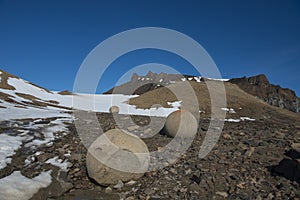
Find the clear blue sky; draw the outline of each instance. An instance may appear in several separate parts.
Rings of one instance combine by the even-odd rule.
[[[67,1],[32,1],[0,0],[0,68],[34,83],[52,90],[72,90],[75,76],[83,60],[93,48],[108,37],[125,30],[133,28],[150,26],[170,28],[184,33],[198,41],[208,52],[216,63],[223,77],[227,78],[249,76],[264,73],[272,83],[293,89],[300,96],[299,74],[300,70],[300,1],[287,0],[265,0],[233,1],[229,0],[209,1],[175,1],[149,0]],[[107,72],[105,78],[100,82],[99,91],[108,90],[124,72],[131,67],[145,63],[154,62],[162,63],[174,67],[182,73],[190,74],[194,72],[191,67],[175,56],[164,52],[150,51],[133,52],[120,58],[113,63]]]

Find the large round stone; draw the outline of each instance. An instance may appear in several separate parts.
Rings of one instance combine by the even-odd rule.
[[[167,118],[165,124],[164,129],[167,135],[171,137],[179,136],[184,137],[194,137],[197,132],[198,128],[198,123],[196,119],[193,115],[193,114],[188,111],[184,110],[179,110],[172,112]]]
[[[106,132],[97,138],[88,149],[86,160],[87,171],[89,176],[101,185],[105,186],[113,184],[117,184],[119,180],[125,182],[133,179],[137,179],[141,177],[148,170],[149,162],[149,153],[148,149],[146,145],[141,139],[134,135],[123,130],[117,129],[113,129]]]

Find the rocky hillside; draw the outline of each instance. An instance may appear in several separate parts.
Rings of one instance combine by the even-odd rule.
[[[278,85],[274,85],[270,83],[266,76],[261,74],[262,75],[259,75],[247,78],[248,77],[237,78],[231,79],[230,82],[236,84],[243,90],[250,94],[259,98],[271,105],[286,109],[298,113],[300,110],[300,99],[296,96],[295,92],[287,88],[282,88]]]

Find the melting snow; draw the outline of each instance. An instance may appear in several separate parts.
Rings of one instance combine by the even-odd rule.
[[[234,109],[232,108],[221,108],[221,110],[225,111],[231,114],[236,113]]]
[[[11,158],[8,158],[11,156],[15,154],[15,150],[17,150],[22,144],[22,140],[24,140],[24,138],[23,137],[15,136],[10,136],[6,134],[2,133],[4,134],[0,134],[0,169],[4,168],[5,166],[11,162]]]
[[[167,102],[167,104],[173,107],[179,108],[181,105],[182,101],[176,101],[174,102]]]
[[[51,164],[60,168],[65,171],[66,171],[69,166],[70,168],[71,163],[70,163],[65,160],[64,162],[61,158],[60,160],[56,155],[56,157],[49,159],[44,163],[46,163]]]
[[[44,188],[49,186],[51,182],[52,178],[50,174],[51,174],[51,171],[43,172],[38,176],[32,179],[30,179],[22,175],[20,171],[14,171],[12,174],[4,178],[0,179],[0,196],[1,200],[27,200],[33,197],[34,194],[37,193],[40,188]]]
[[[244,121],[248,120],[249,121],[254,121],[256,120],[248,117],[240,117],[241,120]]]
[[[240,119],[226,119],[223,121],[232,122],[240,122]]]
[[[204,78],[208,80],[221,81],[225,82],[231,80],[229,79],[223,79],[209,78]]]
[[[224,121],[230,122],[234,122],[247,121],[254,121],[256,120],[248,117],[240,117],[240,119],[225,119]]]
[[[194,80],[197,82],[201,82],[201,77],[194,77]]]

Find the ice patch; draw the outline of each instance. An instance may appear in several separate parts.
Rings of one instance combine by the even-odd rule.
[[[47,187],[50,185],[52,179],[51,175],[51,171],[43,172],[38,176],[32,179],[30,179],[22,175],[20,171],[15,171],[10,175],[4,178],[0,179],[0,196],[1,200],[27,200],[33,197],[34,194],[38,192],[39,189]]]

